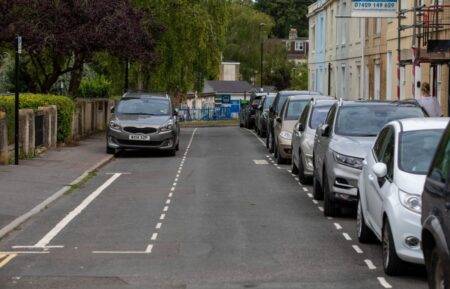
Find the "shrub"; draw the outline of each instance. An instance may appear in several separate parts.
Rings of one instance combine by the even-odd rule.
[[[78,96],[82,98],[108,98],[110,94],[111,88],[111,83],[105,76],[101,75],[91,78],[87,78],[83,79],[80,85]]]
[[[20,94],[20,108],[27,108],[36,109],[43,106],[53,105],[57,106],[57,112],[58,125],[57,138],[58,142],[63,142],[69,138],[71,134],[72,117],[75,109],[75,104],[71,98],[64,96],[55,95],[33,94],[28,93],[24,94]],[[0,109],[6,111],[8,124],[8,139],[11,144],[14,136],[14,95],[0,95]]]

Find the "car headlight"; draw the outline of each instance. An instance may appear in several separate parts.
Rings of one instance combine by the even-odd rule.
[[[418,214],[421,214],[422,203],[421,198],[420,196],[407,193],[401,190],[399,190],[399,196],[400,202],[405,208],[414,212]]]
[[[288,140],[292,140],[292,133],[287,131],[281,131],[280,136],[280,137]]]
[[[114,121],[110,121],[109,124],[110,129],[117,131],[121,131],[121,126]]]
[[[160,133],[161,132],[165,132],[172,131],[173,129],[173,121],[171,118],[169,121],[164,124],[164,125],[159,128]]]
[[[362,169],[362,165],[363,159],[354,157],[348,156],[335,152],[333,152],[334,157],[337,162],[344,165],[352,167],[358,169]]]

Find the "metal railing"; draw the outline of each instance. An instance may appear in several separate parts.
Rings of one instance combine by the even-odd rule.
[[[178,114],[180,121],[188,121],[201,120],[205,121],[216,120],[228,120],[232,118],[230,107],[218,107],[214,108],[191,109],[180,109]]]

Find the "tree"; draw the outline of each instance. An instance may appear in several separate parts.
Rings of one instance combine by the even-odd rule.
[[[24,42],[24,64],[30,77],[29,89],[47,93],[62,75],[70,73],[70,80],[69,91],[72,95],[76,94],[81,81],[84,65],[90,61],[96,52],[107,52],[122,59],[137,60],[149,63],[155,61],[155,41],[153,33],[161,30],[161,26],[156,26],[148,10],[134,8],[129,0],[98,0],[94,1],[74,0],[55,1],[51,0],[2,0],[0,4],[0,27],[5,28],[0,31],[0,44],[9,43],[11,48],[16,35],[22,35]]]
[[[288,38],[290,28],[296,28],[298,31],[300,36],[308,36],[308,21],[307,16],[308,10],[308,6],[315,1],[309,0],[258,0],[256,3],[256,8],[265,13],[273,17],[276,21],[276,23],[273,29],[273,33],[279,38]]]
[[[260,67],[260,41],[267,38],[270,31],[274,25],[273,19],[269,16],[254,9],[253,5],[239,1],[232,4],[230,11],[230,20],[227,27],[226,45],[223,54],[225,60],[239,61],[241,63],[240,70],[243,79],[249,81],[258,78]],[[266,59],[270,56],[265,53]],[[259,25],[264,22],[264,27]]]

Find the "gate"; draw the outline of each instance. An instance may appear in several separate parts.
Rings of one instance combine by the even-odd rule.
[[[34,120],[35,122],[35,147],[43,146],[44,144],[44,115],[36,115]]]

